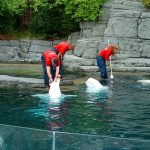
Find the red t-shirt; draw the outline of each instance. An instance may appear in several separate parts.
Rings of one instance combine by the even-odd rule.
[[[110,57],[112,54],[112,53],[111,49],[107,48],[106,48],[102,50],[98,53],[98,56],[100,56],[105,59],[105,60],[110,61]]]
[[[60,66],[60,60],[57,54],[51,50],[48,50],[44,51],[44,57],[46,62],[46,66],[52,66],[52,58],[58,58],[58,62],[56,66]]]
[[[53,47],[55,48],[55,49],[63,55],[65,54],[65,52],[69,50],[69,43],[67,42],[62,42]]]

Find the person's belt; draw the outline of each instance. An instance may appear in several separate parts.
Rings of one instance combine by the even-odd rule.
[[[55,48],[53,46],[52,51],[53,51],[57,54],[60,52]]]

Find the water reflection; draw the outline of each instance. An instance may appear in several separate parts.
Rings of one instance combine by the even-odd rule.
[[[67,121],[61,118],[65,118],[63,117],[68,114],[68,110],[69,104],[67,101],[67,98],[72,97],[76,97],[76,95],[66,95],[62,94],[61,97],[53,99],[50,98],[49,94],[36,94],[32,96],[34,97],[38,97],[40,100],[40,101],[37,107],[31,109],[27,111],[33,114],[31,115],[38,116],[43,116],[45,119],[47,123],[47,124],[46,128],[50,130],[61,130],[67,123]]]
[[[3,144],[3,139],[0,135],[0,150]]]
[[[112,90],[110,90],[108,86],[103,86],[102,88],[98,90],[96,88],[96,90],[92,88],[87,87],[86,89],[86,93],[87,97],[86,95],[87,99],[89,99],[91,102],[91,100],[94,101],[100,101],[98,102],[102,101],[101,102],[109,100],[111,100],[112,96]]]

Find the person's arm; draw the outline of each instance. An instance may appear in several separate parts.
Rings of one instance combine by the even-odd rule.
[[[58,57],[62,57],[60,56],[62,55],[59,51],[58,56]]]
[[[56,67],[56,71],[55,78],[59,77],[58,76],[60,67],[58,66]]]
[[[47,74],[50,80],[53,81],[51,72],[50,71],[50,66],[46,66]]]
[[[58,56],[60,59],[61,57],[61,62],[63,65],[64,55],[65,54],[61,54],[59,51]]]

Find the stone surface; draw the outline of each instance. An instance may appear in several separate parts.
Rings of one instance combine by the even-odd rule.
[[[11,76],[5,75],[0,75],[0,85],[3,86],[18,86],[24,88],[24,87],[35,88],[45,88],[43,79],[30,78],[18,77]],[[73,81],[69,80],[61,80],[60,85],[72,85],[74,84]]]
[[[80,66],[86,71],[94,71],[90,67],[95,66],[97,67],[96,58],[97,53],[102,49],[108,45],[108,39],[110,43],[118,44],[120,48],[120,53],[118,54],[114,63],[117,66],[121,65],[121,67],[128,67],[130,68],[125,70],[142,70],[141,68],[144,67],[143,69],[149,71],[149,64],[147,64],[147,59],[150,59],[150,14],[150,10],[144,6],[141,0],[108,0],[103,6],[103,11],[102,16],[98,17],[97,21],[86,21],[80,23],[80,32],[71,33],[68,38],[68,41],[72,42],[75,46],[75,50],[67,52],[70,57],[66,56],[65,58],[64,65],[69,69],[73,71],[78,70]],[[40,40],[21,39],[23,40],[15,41],[17,40],[0,41],[0,61],[20,61],[35,62],[40,61],[41,53],[46,49],[50,49],[56,44],[57,44],[63,40],[46,41]],[[143,59],[143,61],[136,62],[136,58]],[[120,70],[119,66],[115,71]],[[88,65],[89,67],[84,67]],[[128,60],[132,60],[132,62]],[[136,67],[140,67],[139,69]]]

